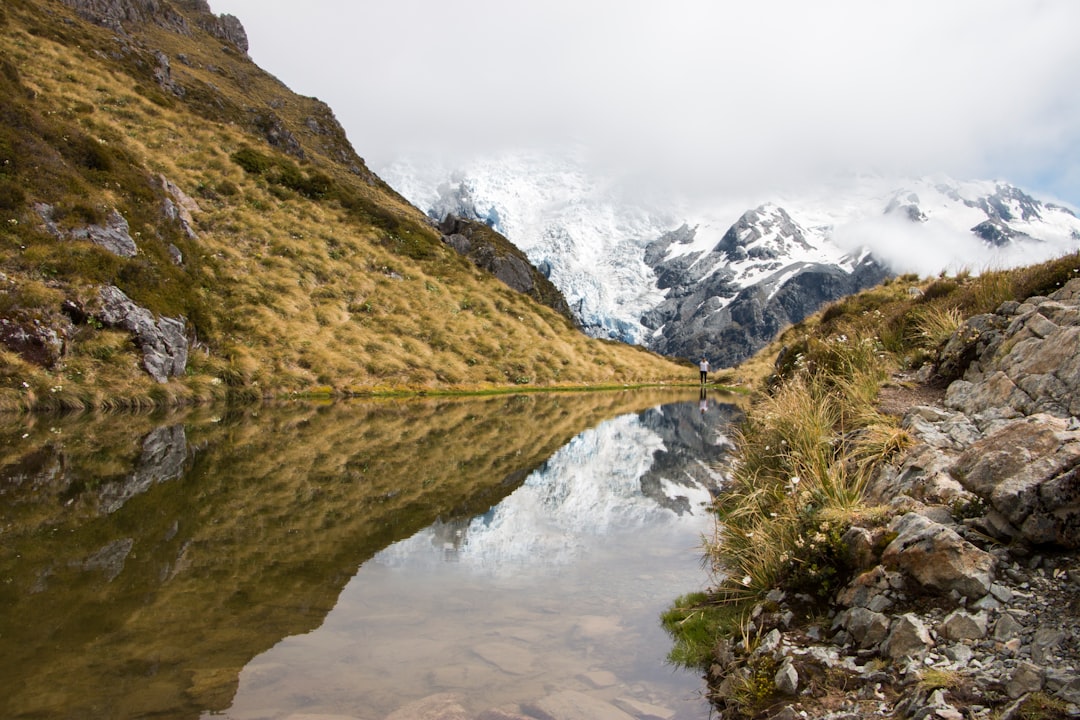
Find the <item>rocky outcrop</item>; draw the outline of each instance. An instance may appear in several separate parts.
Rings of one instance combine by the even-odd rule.
[[[526,255],[494,230],[480,222],[450,215],[438,225],[443,241],[480,268],[491,274],[511,288],[529,296],[572,320],[573,316],[564,296],[537,268],[530,263]]]
[[[836,594],[828,623],[801,625],[794,620],[804,600],[776,590],[752,612],[758,645],[765,644],[774,667],[792,666],[791,674],[774,679],[777,699],[791,693],[792,679],[845,675],[849,692],[830,706],[811,701],[812,692],[793,704],[781,702],[773,717],[834,718],[877,716],[925,718],[1019,717],[1021,706],[1035,693],[1041,693],[1059,708],[1050,717],[1080,717],[1080,556],[1080,420],[1077,415],[1080,387],[1078,327],[1080,280],[1073,280],[1053,295],[1004,304],[996,313],[967,321],[946,344],[935,365],[936,372],[960,375],[947,389],[944,406],[917,405],[905,412],[903,426],[917,442],[899,459],[882,470],[866,490],[869,501],[888,504],[897,515],[886,528],[853,528],[843,538],[860,573]],[[711,669],[714,688],[751,661],[736,652]],[[929,670],[951,679],[942,687],[926,682]],[[808,687],[799,679],[798,692]]]
[[[166,383],[170,377],[181,375],[185,372],[188,354],[188,343],[185,333],[185,323],[182,318],[156,317],[150,311],[137,305],[125,294],[115,286],[103,286],[98,293],[102,308],[95,314],[101,322],[108,326],[126,329],[133,334],[135,341],[143,352],[143,366],[158,383]]]
[[[811,234],[796,223],[783,208],[768,205],[746,212],[710,251],[678,252],[678,246],[693,243],[697,231],[685,225],[660,237],[645,249],[645,261],[657,275],[657,287],[668,291],[664,300],[639,318],[642,326],[654,332],[647,342],[649,348],[664,355],[691,358],[707,357],[716,367],[734,366],[771,341],[783,329],[802,320],[827,303],[876,284],[888,276],[888,271],[869,256],[857,260],[835,253],[835,262],[829,262],[830,251],[812,243]]]
[[[103,0],[62,0],[62,2],[72,8],[84,19],[111,29],[119,33],[125,33],[125,25],[140,24],[152,24],[185,35],[191,35],[192,27],[189,17],[193,18],[196,25],[212,35],[231,44],[243,53],[248,52],[248,40],[241,22],[232,15],[215,16],[206,0]]]
[[[77,226],[66,231],[60,228],[56,220],[55,208],[48,203],[34,203],[33,208],[41,220],[46,231],[56,238],[88,241],[119,256],[128,258],[135,257],[138,253],[138,249],[132,236],[126,219],[115,209],[110,210],[103,224],[90,224]]]

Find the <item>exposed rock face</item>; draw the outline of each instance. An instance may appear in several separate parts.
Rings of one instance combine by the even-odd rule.
[[[916,513],[908,513],[897,518],[889,528],[898,535],[883,552],[882,564],[888,568],[898,569],[909,575],[925,588],[944,594],[956,592],[963,596],[975,599],[983,597],[990,590],[994,563],[991,556],[963,539],[953,530]]]
[[[188,351],[188,343],[185,334],[185,324],[182,318],[155,317],[150,311],[137,305],[120,290],[113,286],[105,286],[100,289],[99,294],[102,306],[98,318],[107,325],[126,329],[134,335],[137,343],[143,352],[143,364],[148,373],[159,383],[166,383],[169,377],[185,373]]]
[[[970,415],[1011,410],[1020,415],[1044,412],[1060,417],[1080,416],[1080,355],[1076,351],[1080,343],[1080,285],[1075,279],[1049,297],[1035,297],[1023,303],[1004,303],[992,317],[982,316],[965,325],[977,324],[981,328],[976,337],[966,343],[967,348],[973,346],[979,360],[963,368],[963,379],[950,385],[946,405]]]
[[[968,448],[951,468],[951,472],[960,479],[966,489],[989,501],[992,507],[1011,523],[1016,535],[1035,545],[1055,545],[1071,549],[1080,549],[1080,430],[1069,431],[1067,423],[1051,417],[1037,415],[1025,419],[1013,421]]]
[[[78,240],[87,240],[121,257],[135,257],[138,253],[138,249],[130,233],[130,228],[126,220],[116,209],[109,211],[105,225],[90,225],[73,229],[70,233],[70,238]]]
[[[658,353],[681,357],[706,357],[718,367],[735,365],[772,340],[783,328],[800,321],[825,304],[880,282],[890,273],[868,256],[859,261],[837,257],[835,264],[824,260],[826,253],[812,243],[807,234],[783,209],[775,206],[763,206],[745,213],[710,252],[671,253],[671,247],[692,243],[696,231],[684,225],[647,246],[644,259],[657,274],[657,286],[668,291],[664,301],[641,317],[641,323],[655,334],[645,343]]]
[[[454,216],[447,216],[439,225],[443,241],[468,258],[478,267],[490,273],[511,288],[535,299],[571,319],[573,315],[562,293],[536,268],[532,265],[521,251],[492,229],[479,222]]]
[[[91,224],[77,227],[65,232],[56,224],[54,207],[46,203],[35,203],[33,207],[43,223],[46,231],[58,238],[89,241],[121,257],[135,257],[138,253],[138,249],[130,233],[130,228],[125,218],[114,209],[109,212],[104,225]]]
[[[167,195],[163,205],[165,216],[169,219],[179,224],[189,239],[198,239],[198,235],[194,228],[194,219],[192,213],[201,212],[201,208],[195,200],[188,195],[178,186],[163,175],[158,177]]]
[[[154,24],[184,35],[192,34],[188,16],[194,16],[197,26],[217,37],[230,43],[243,53],[248,52],[248,41],[245,30],[239,20],[231,15],[214,16],[206,0],[105,0],[61,0],[65,4],[74,9],[85,19],[124,34],[124,24]]]

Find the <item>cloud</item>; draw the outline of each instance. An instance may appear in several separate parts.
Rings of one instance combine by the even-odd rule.
[[[342,3],[331,0],[211,0],[215,11],[236,14],[248,29],[253,59],[298,92],[319,97],[332,105],[357,150],[377,170],[407,152],[425,151],[449,161],[511,149],[584,148],[595,166],[702,196],[811,183],[826,175],[851,172],[917,176],[940,172],[963,178],[983,177],[1015,181],[1080,205],[1080,94],[1073,89],[1080,48],[1073,35],[1080,24],[1080,4],[1069,0],[920,0],[904,3],[776,0],[742,3],[701,0],[547,0],[540,2],[395,0]]]
[[[898,213],[860,219],[834,227],[831,238],[841,247],[851,251],[866,247],[896,273],[916,273],[925,277],[943,272],[954,274],[965,271],[977,274],[987,271],[1033,264],[1075,251],[1075,241],[1060,238],[1044,241],[1023,241],[1001,248],[991,248],[971,232],[944,222],[913,223]]]

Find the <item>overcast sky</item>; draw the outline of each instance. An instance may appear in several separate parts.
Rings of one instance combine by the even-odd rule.
[[[427,152],[451,165],[462,159],[509,150],[577,148],[602,170],[698,196],[790,189],[854,172],[906,177],[943,173],[958,179],[1001,179],[1078,208],[1080,193],[1080,0],[908,0],[893,2],[809,0],[370,0],[209,0],[215,12],[237,15],[248,32],[251,58],[299,94],[318,97],[331,105],[357,151],[376,172],[404,154]]]

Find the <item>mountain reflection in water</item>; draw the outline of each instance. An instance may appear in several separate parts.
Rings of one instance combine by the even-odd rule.
[[[281,717],[309,713],[380,720],[409,702],[447,688],[471,698],[470,682],[452,673],[478,671],[485,633],[447,608],[476,607],[496,626],[541,640],[553,629],[546,621],[567,612],[532,592],[542,605],[527,611],[528,602],[504,590],[512,575],[544,577],[530,559],[555,569],[552,586],[587,567],[601,596],[625,591],[604,567],[622,562],[614,556],[581,559],[593,547],[580,537],[624,537],[613,542],[647,560],[651,551],[632,542],[651,517],[704,519],[694,506],[707,497],[697,479],[723,451],[723,428],[738,408],[721,403],[699,416],[696,402],[650,410],[673,398],[672,392],[636,392],[295,406],[241,410],[218,418],[200,411],[172,417],[40,418],[0,426],[0,672],[5,679],[0,717],[30,717]],[[692,460],[678,437],[701,438],[693,427],[714,429],[709,454]],[[487,585],[445,572],[471,566],[504,579]],[[473,703],[491,707],[516,697],[487,693]],[[653,601],[656,609],[687,588],[676,583]],[[431,667],[420,666],[425,654],[407,650],[445,648]],[[684,452],[686,472],[656,470]],[[542,533],[523,521],[537,517],[531,506],[552,523]],[[468,661],[447,664],[449,648],[467,648]],[[692,542],[683,537],[677,552],[696,565]],[[496,675],[484,675],[497,686],[506,669],[482,660]],[[590,472],[574,459],[584,453],[599,461]],[[297,646],[315,654],[291,666]],[[525,643],[502,636],[495,650]],[[528,691],[543,693],[543,679],[535,678]],[[473,643],[453,628],[472,628]]]

